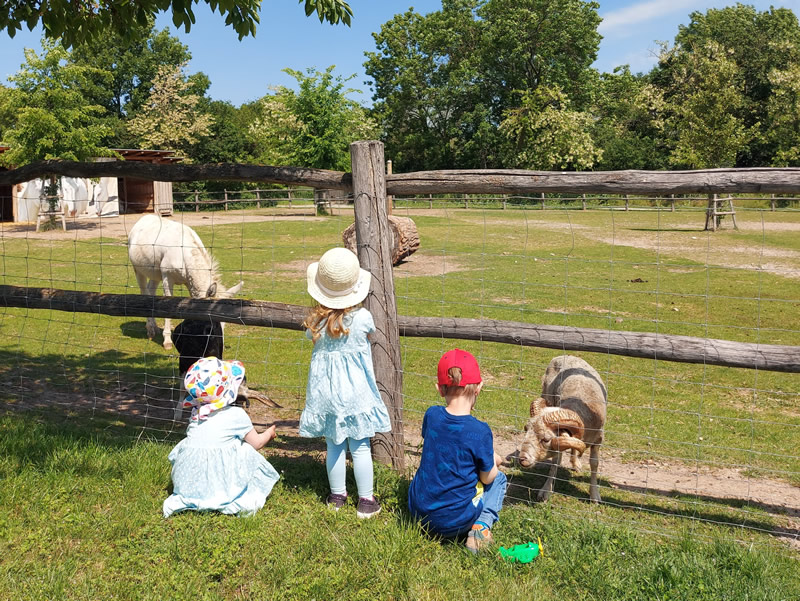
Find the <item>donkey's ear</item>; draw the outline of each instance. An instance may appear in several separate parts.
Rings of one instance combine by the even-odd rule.
[[[211,298],[215,297],[217,292],[217,283],[213,282],[209,287],[206,294],[206,297]]]

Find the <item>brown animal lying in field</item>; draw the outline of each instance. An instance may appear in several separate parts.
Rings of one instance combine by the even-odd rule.
[[[590,497],[593,502],[601,502],[597,486],[597,470],[599,462],[599,448],[603,441],[607,399],[606,387],[596,370],[582,359],[567,354],[553,359],[548,366],[542,381],[542,394],[531,405],[530,418],[525,427],[526,434],[519,453],[520,464],[527,468],[546,458],[550,460],[551,466],[547,480],[538,494],[539,501],[546,501],[553,491],[554,479],[563,451],[572,451],[572,468],[580,469],[580,457],[588,446],[590,450],[590,466],[591,470]]]

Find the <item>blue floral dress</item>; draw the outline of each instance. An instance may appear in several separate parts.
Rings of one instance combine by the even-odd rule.
[[[174,447],[168,457],[172,465],[173,494],[163,502],[163,516],[168,517],[173,513],[187,510],[216,511],[227,514],[250,515],[262,508],[275,483],[279,480],[279,475],[267,460],[249,444],[242,441],[254,426],[243,408],[228,406],[213,413],[205,420],[190,423],[187,429],[187,436]]]
[[[305,407],[300,419],[299,435],[305,437],[318,437],[323,436],[338,445],[348,438],[357,439],[370,438],[379,432],[387,432],[391,430],[389,415],[379,393],[374,375],[370,343],[366,335],[376,330],[371,313],[362,307],[346,314],[343,322],[350,334],[335,338],[329,337],[324,327],[313,349],[308,378]],[[308,329],[305,334],[310,338],[312,333]]]

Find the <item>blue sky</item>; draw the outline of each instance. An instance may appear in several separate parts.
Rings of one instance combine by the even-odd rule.
[[[352,97],[363,104],[372,103],[363,68],[364,52],[376,50],[372,34],[394,15],[412,7],[421,14],[441,9],[441,0],[396,1],[392,0],[349,0],[355,16],[351,27],[320,24],[316,17],[306,18],[301,6],[294,0],[263,0],[260,26],[256,38],[246,38],[240,42],[233,30],[225,27],[222,18],[203,7],[196,8],[197,22],[189,34],[170,28],[189,48],[193,57],[188,72],[204,71],[213,82],[208,94],[215,99],[227,100],[237,105],[258,98],[269,92],[269,85],[293,86],[295,80],[281,71],[287,67],[299,70],[314,67],[322,70],[334,64],[338,75],[358,75],[348,85],[365,91]],[[648,71],[655,62],[656,40],[673,41],[679,25],[687,23],[689,12],[734,4],[735,2],[709,2],[701,0],[601,0],[599,13],[603,19],[599,30],[603,37],[595,67],[602,71],[610,71],[620,64],[630,64],[632,71]],[[5,83],[24,60],[23,47],[39,48],[40,33],[23,31],[11,40],[5,32],[0,33],[0,82]],[[764,11],[771,5],[790,8],[800,14],[800,0],[744,2]],[[168,17],[158,21],[159,28],[172,25]]]

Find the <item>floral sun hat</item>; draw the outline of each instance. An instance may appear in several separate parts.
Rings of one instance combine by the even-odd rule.
[[[351,251],[345,248],[338,247],[329,250],[323,254],[319,262],[313,263],[307,267],[307,288],[311,297],[324,306],[333,309],[344,309],[361,303],[368,296],[371,280],[371,274],[367,271],[360,268],[358,257]]]
[[[206,357],[198,360],[189,368],[185,376],[184,385],[188,395],[183,402],[183,408],[192,407],[191,421],[203,421],[212,413],[235,402],[237,398],[239,388],[245,376],[245,370],[243,364],[239,361],[224,361],[214,357]]]

